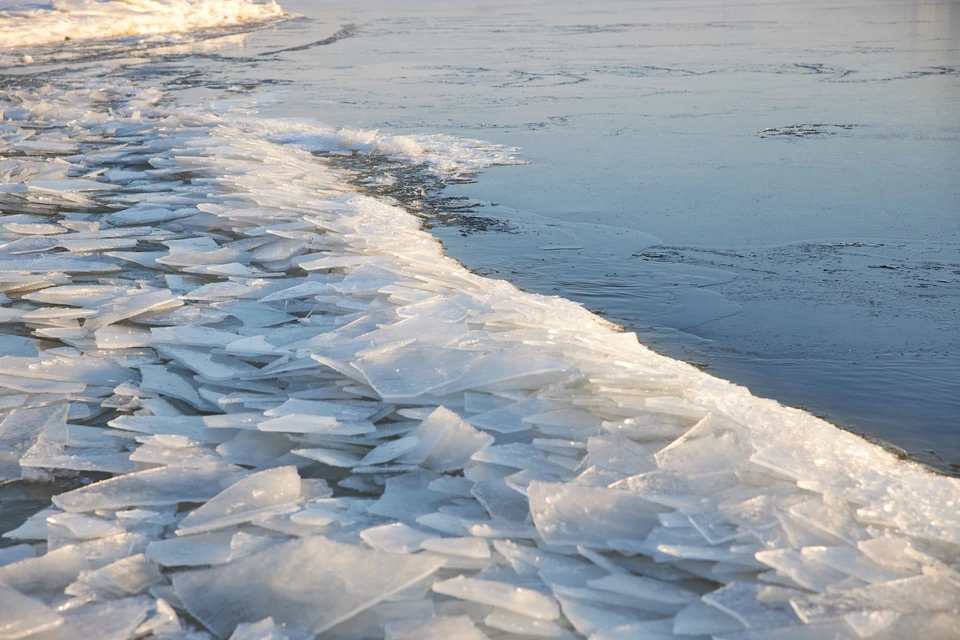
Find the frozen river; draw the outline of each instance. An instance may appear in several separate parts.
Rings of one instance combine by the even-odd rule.
[[[474,211],[505,224],[462,237],[458,227],[436,229],[451,254],[478,272],[506,278],[528,290],[564,295],[640,333],[644,342],[671,356],[702,364],[715,374],[746,385],[755,393],[810,410],[859,433],[887,441],[944,470],[957,471],[960,449],[960,111],[960,2],[869,2],[830,4],[799,2],[728,3],[722,2],[472,3],[469,7],[430,2],[291,5],[310,19],[252,35],[244,53],[269,51],[280,40],[298,45],[311,42],[320,21],[331,34],[348,24],[346,38],[329,45],[265,56],[256,64],[212,65],[225,82],[268,80],[278,101],[268,112],[395,132],[441,132],[521,147],[529,165],[487,171],[474,183],[445,190],[485,204]]]
[[[308,640],[686,639],[691,640],[956,640],[960,622],[960,404],[957,310],[960,299],[958,3],[527,2],[522,4],[417,2],[267,3],[244,0],[59,0],[51,4],[0,0],[0,637],[21,640]]]
[[[440,2],[294,2],[283,5],[301,18],[206,46],[155,50],[129,61],[131,72],[194,102],[221,97],[224,89],[258,96],[265,116],[314,118],[332,126],[477,138],[521,149],[527,165],[488,170],[469,184],[406,183],[373,189],[424,211],[478,204],[433,229],[452,255],[477,272],[505,278],[527,290],[566,296],[640,334],[643,343],[792,406],[802,407],[850,430],[887,442],[944,471],[955,473],[960,462],[960,114],[960,2],[853,2],[835,6],[800,2],[726,3],[722,2],[478,3],[463,6]],[[434,196],[432,204],[417,194],[421,187]]]

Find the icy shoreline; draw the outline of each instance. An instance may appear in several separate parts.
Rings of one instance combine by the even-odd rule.
[[[468,273],[404,210],[351,192],[326,162],[292,144],[373,148],[378,142],[244,115],[159,106],[162,95],[106,85],[99,89],[10,94],[3,105],[0,276],[4,295],[1,357],[3,478],[48,481],[65,472],[103,472],[117,476],[63,494],[5,538],[21,544],[0,550],[0,605],[9,638],[134,637],[201,638],[196,620],[220,638],[381,637],[395,638],[570,637],[861,638],[954,638],[960,604],[960,481],[932,474],[830,424],[651,352],[629,335],[567,300],[523,293],[509,284]],[[423,159],[423,143],[383,138],[381,151]],[[470,167],[506,160],[499,152],[468,147]],[[439,171],[457,171],[455,145],[432,157]]]
[[[263,22],[283,18],[287,14],[272,0],[268,3],[256,3],[245,0],[55,0],[49,8],[33,8],[25,10],[0,12],[0,49],[60,43],[66,40],[107,40],[117,38],[158,35],[227,27],[244,23]],[[24,53],[24,62],[32,62],[32,57]]]

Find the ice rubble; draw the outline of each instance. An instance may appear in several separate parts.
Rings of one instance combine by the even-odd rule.
[[[527,294],[464,270],[402,209],[352,193],[322,158],[278,140],[285,124],[158,105],[159,93],[106,86],[95,89],[10,93],[2,106],[0,313],[0,474],[11,486],[81,474],[84,484],[62,492],[19,526],[3,534],[10,546],[0,550],[0,638],[308,638],[668,638],[956,638],[960,624],[960,483],[901,460],[850,433],[663,357],[569,301]],[[306,129],[289,124],[288,144]]]
[[[20,46],[58,43],[66,40],[109,39],[124,37],[186,32],[205,29],[220,28],[246,22],[260,22],[278,18],[287,14],[273,1],[260,3],[249,0],[53,0],[48,8],[32,4],[20,9],[8,9],[0,12],[0,49]]]

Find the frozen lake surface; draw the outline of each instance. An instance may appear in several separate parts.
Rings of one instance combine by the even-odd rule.
[[[960,481],[909,460],[957,472],[957,115],[957,4],[953,3],[858,3],[816,9],[794,2],[750,5],[604,2],[455,5],[436,2],[284,5],[188,0],[16,4],[0,3],[0,638],[351,639],[688,638],[692,640],[956,638],[960,622]],[[786,403],[801,406],[888,445],[885,449]]]

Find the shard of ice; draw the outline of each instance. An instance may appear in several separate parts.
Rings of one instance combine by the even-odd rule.
[[[534,590],[496,581],[462,577],[434,583],[433,590],[439,593],[470,601],[494,606],[535,619],[546,620],[553,620],[559,617],[559,608],[553,598]]]
[[[182,519],[178,526],[177,535],[191,535],[244,522],[260,517],[292,510],[298,501],[300,490],[300,478],[294,467],[278,467],[250,475],[233,484]]]
[[[190,613],[223,638],[229,636],[238,624],[258,621],[269,616],[282,623],[319,633],[376,604],[436,571],[444,562],[435,557],[386,554],[313,536],[285,543],[221,567],[176,575],[173,582],[176,592]]]
[[[214,497],[233,480],[243,475],[242,469],[222,462],[209,461],[197,463],[181,463],[119,476],[70,491],[54,498],[55,505],[67,511],[83,512],[139,506],[177,504],[183,502],[204,502]]]

